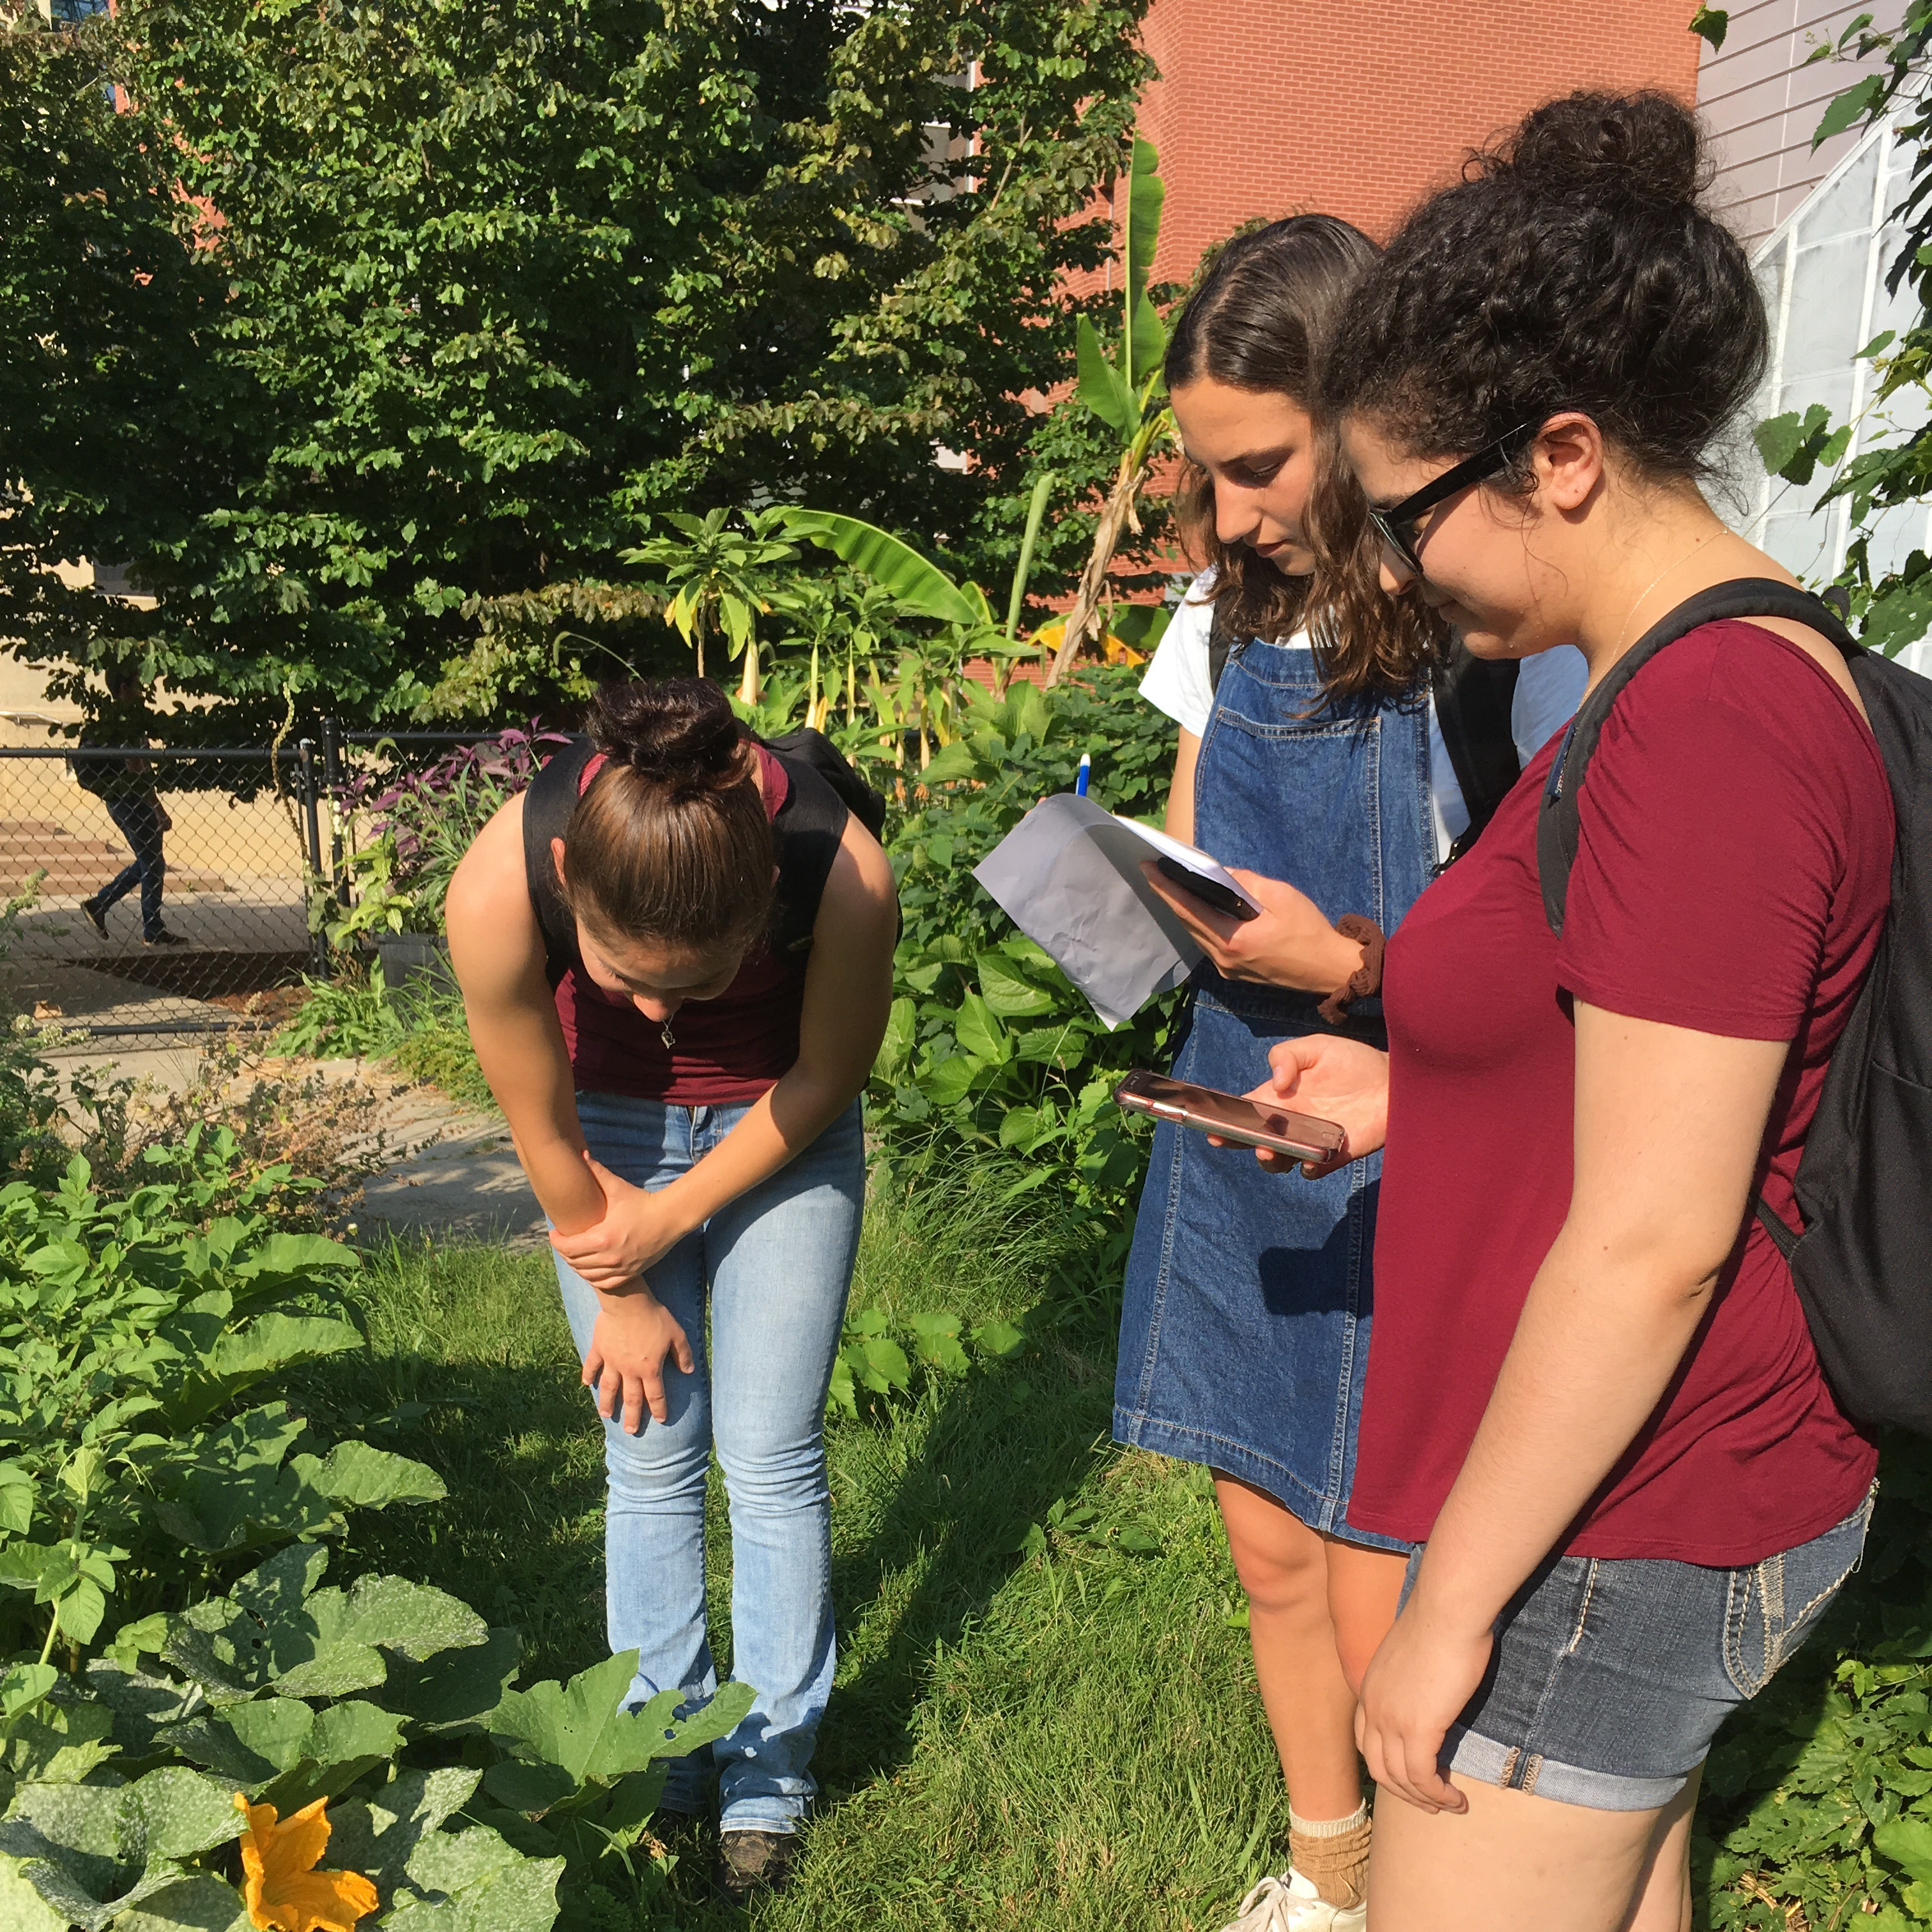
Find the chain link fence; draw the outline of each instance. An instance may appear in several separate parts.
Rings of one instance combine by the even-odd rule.
[[[202,748],[0,746],[0,891],[22,904],[0,965],[0,988],[15,1008],[93,1036],[164,1035],[278,1025],[298,1002],[303,975],[326,976],[335,968],[322,928],[353,897],[346,834],[354,806],[399,776],[466,746],[490,745],[491,733],[338,733],[329,721],[321,739],[281,746]]]

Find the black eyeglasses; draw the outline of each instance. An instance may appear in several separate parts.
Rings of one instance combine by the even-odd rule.
[[[1534,436],[1546,418],[1540,417],[1522,424],[1459,464],[1421,489],[1384,512],[1370,506],[1368,514],[1375,527],[1410,572],[1420,578],[1424,573],[1418,552],[1418,522],[1424,514],[1465,489],[1504,470]]]

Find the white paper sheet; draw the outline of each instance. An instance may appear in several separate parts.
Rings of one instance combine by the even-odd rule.
[[[1043,799],[975,870],[974,876],[1022,930],[1052,957],[1110,1029],[1125,1022],[1149,999],[1184,981],[1202,957],[1199,946],[1138,870],[1142,862],[1165,855],[1247,898],[1232,878],[1208,856],[1163,834],[1108,813],[1090,800],[1068,793]]]
[[[1168,857],[1193,874],[1218,884],[1258,914],[1264,909],[1238,883],[1232,874],[1205,853],[1158,830],[1126,818],[1117,814],[1112,816],[1152,848],[1153,856]]]

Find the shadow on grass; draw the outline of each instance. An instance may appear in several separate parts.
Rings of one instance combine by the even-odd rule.
[[[320,1364],[306,1376],[301,1394],[308,1414],[337,1433],[362,1432],[374,1444],[422,1460],[442,1477],[449,1492],[443,1502],[356,1516],[338,1562],[352,1573],[392,1569],[448,1591],[524,1639],[526,1678],[570,1674],[604,1655],[602,1443],[580,1384],[547,1258],[490,1250],[395,1247],[375,1258],[366,1300],[373,1345],[370,1354]]]
[[[1073,1495],[1109,1454],[1112,1382],[1094,1375],[1080,1380],[1033,1353],[1019,1361],[976,1371],[946,1388],[920,1444],[857,1544],[835,1558],[832,1584],[843,1629],[851,1630],[868,1606],[878,1606],[860,1640],[860,1667],[832,1693],[817,1762],[828,1801],[892,1771],[905,1761],[916,1741],[914,1718],[938,1654],[962,1637],[1016,1568],[1020,1540],[1057,1500]],[[890,1454],[890,1424],[878,1424],[876,1454]]]

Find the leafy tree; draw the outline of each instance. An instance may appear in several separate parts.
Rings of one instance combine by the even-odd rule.
[[[221,285],[211,262],[180,242],[181,207],[172,172],[131,117],[116,112],[101,23],[71,32],[47,30],[31,8],[16,20],[0,19],[0,636],[28,638],[38,659],[100,664],[115,674],[153,676],[166,654],[157,622],[146,614],[64,581],[53,566],[88,558],[104,563],[165,553],[184,540],[199,508],[217,502],[230,458],[228,428],[236,402],[226,374],[212,362]]]
[[[1895,32],[1875,30],[1870,14],[1862,14],[1811,58],[1876,59],[1879,65],[1829,102],[1814,138],[1814,146],[1858,125],[1876,126],[1902,107],[1897,139],[1914,150],[1910,188],[1895,213],[1904,223],[1904,242],[1888,271],[1888,287],[1909,286],[1918,299],[1918,314],[1900,336],[1887,332],[1859,352],[1874,362],[1879,377],[1867,412],[1925,415],[1924,410],[1900,409],[1894,399],[1916,390],[1932,403],[1932,96],[1925,83],[1932,70],[1932,0],[1912,0]],[[1852,536],[1839,580],[1848,588],[1864,643],[1893,655],[1924,634],[1932,622],[1932,558],[1916,548],[1899,568],[1873,576],[1869,550],[1874,514],[1894,505],[1922,502],[1932,490],[1932,414],[1916,430],[1877,441],[1846,462],[1819,499],[1818,508],[1848,497]],[[1837,466],[1850,443],[1852,425],[1833,423],[1823,405],[1814,405],[1802,418],[1794,411],[1758,425],[1755,437],[1768,471],[1800,486],[1810,484],[1817,468]]]
[[[1052,386],[1072,345],[1064,276],[1100,261],[1111,238],[1096,192],[1120,170],[1146,62],[1133,34],[1144,0],[890,0],[869,7],[805,0],[422,0],[409,8],[338,0],[127,0],[76,40],[22,34],[1,94],[0,302],[11,321],[27,290],[48,356],[72,367],[93,339],[122,346],[114,380],[167,401],[135,439],[161,473],[117,467],[128,406],[112,418],[71,535],[22,527],[39,564],[66,553],[130,559],[152,612],[95,600],[82,623],[31,572],[4,614],[32,658],[99,661],[134,650],[176,689],[221,700],[207,728],[263,730],[286,703],[391,718],[481,687],[464,670],[478,614],[541,602],[617,616],[611,648],[634,656],[622,626],[657,627],[613,561],[672,512],[797,500],[916,528],[989,578],[1018,555],[1037,417],[1022,398]],[[81,442],[86,397],[58,391],[38,441],[0,426],[0,469],[38,508],[61,495],[63,456]],[[89,302],[68,302],[76,222],[102,226],[139,266]],[[558,680],[527,651],[497,649],[500,697],[555,696]],[[64,148],[38,130],[24,101],[58,102]],[[72,183],[99,179],[105,203],[77,206]],[[935,445],[970,452],[964,469],[936,464]],[[122,114],[110,112],[101,80],[122,83]]]

